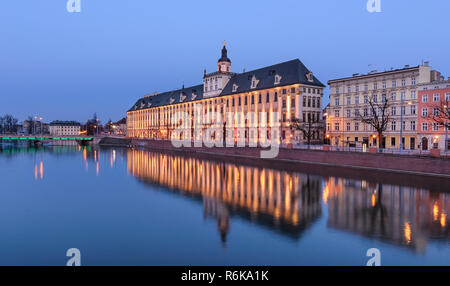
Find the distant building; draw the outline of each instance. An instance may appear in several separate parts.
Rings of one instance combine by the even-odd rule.
[[[430,70],[429,62],[425,62],[425,64],[413,67],[407,66],[401,69],[393,69],[382,72],[373,71],[365,75],[355,74],[353,76],[329,81],[330,89],[330,105],[327,113],[326,134],[330,136],[330,141],[333,146],[355,146],[359,147],[363,145],[370,146],[378,146],[377,141],[381,140],[383,148],[400,148],[400,140],[403,140],[403,149],[417,149],[419,144],[417,136],[418,124],[418,85],[430,83],[438,72]],[[382,102],[387,99],[389,106],[389,120],[387,128],[383,134],[383,138],[377,138],[377,133],[371,125],[360,122],[360,116],[370,117],[372,113],[369,104],[370,99],[374,102]],[[402,139],[399,137],[402,130]]]
[[[422,150],[428,150],[434,147],[444,150],[447,143],[449,149],[450,141],[445,142],[447,129],[429,117],[434,115],[442,118],[442,113],[438,110],[444,108],[449,108],[450,100],[450,80],[444,80],[439,76],[439,80],[426,84],[419,85],[419,91],[418,110],[419,114],[418,123],[418,134],[420,146]]]
[[[217,63],[217,71],[210,73],[204,72],[203,83],[199,85],[147,96],[138,100],[127,113],[128,117],[128,137],[170,139],[177,126],[175,116],[181,112],[190,114],[192,124],[182,132],[191,134],[190,139],[199,140],[208,128],[213,127],[220,131],[227,120],[227,114],[237,114],[245,116],[261,112],[268,114],[268,118],[274,118],[278,115],[279,120],[273,127],[280,131],[277,136],[280,143],[302,143],[305,139],[300,131],[293,131],[290,127],[290,120],[295,118],[307,122],[322,122],[322,99],[324,86],[301,61],[297,59],[254,70],[241,73],[231,73],[231,61],[227,55],[227,50],[224,43],[222,54]],[[247,120],[227,122],[232,127],[226,127],[234,131],[227,136],[233,136],[235,141],[243,136],[247,145],[251,140],[257,143],[261,135],[253,131],[268,124],[257,118],[254,123]],[[201,122],[195,122],[194,118],[198,105]],[[313,141],[322,142],[321,133],[317,132]],[[269,140],[271,135],[272,126],[267,127]],[[218,117],[212,119],[213,114]],[[239,132],[244,128],[246,132]]]
[[[49,129],[50,135],[57,136],[75,136],[80,134],[81,128],[81,124],[77,122],[73,121],[54,121],[49,124]]]
[[[126,118],[122,118],[122,119],[118,121],[113,124],[113,134],[115,135],[119,135],[126,136],[127,134],[127,120]]]

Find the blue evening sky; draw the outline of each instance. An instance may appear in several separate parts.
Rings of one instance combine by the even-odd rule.
[[[448,12],[450,8],[450,0],[382,0],[382,12],[370,14],[366,9],[366,0],[299,0],[217,1],[81,0],[82,12],[70,14],[66,10],[66,0],[3,0],[0,9],[0,114],[10,113],[23,120],[30,115],[42,116],[46,122],[53,120],[77,120],[83,122],[96,111],[103,122],[109,119],[119,120],[136,100],[147,93],[160,92],[181,87],[183,80],[187,86],[202,83],[203,69],[215,70],[222,42],[226,39],[234,73],[253,69],[297,58],[303,61],[323,83],[334,78],[349,76],[356,72],[365,73],[373,69],[381,70],[419,64],[424,60],[430,61],[433,68],[440,70],[446,76],[450,76],[449,35]],[[328,102],[328,92],[326,92],[324,104]]]

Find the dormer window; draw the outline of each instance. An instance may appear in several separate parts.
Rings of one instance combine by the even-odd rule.
[[[274,83],[275,85],[280,84],[282,77],[280,75],[276,74],[275,77],[275,82]]]
[[[145,105],[142,101],[141,106],[142,109],[143,107],[144,109]]]
[[[170,98],[170,104],[172,104],[176,101],[175,100],[174,98]]]
[[[186,98],[187,97],[183,94],[185,93],[180,93],[180,102],[183,102]]]
[[[252,89],[256,88],[259,82],[259,79],[258,81],[254,75],[251,79],[251,89]]]
[[[150,101],[147,105],[148,108],[152,106],[152,103]]]
[[[195,100],[197,96],[197,95],[194,91],[192,94],[192,100]]]
[[[307,79],[309,82],[313,82],[314,81],[313,77],[313,73],[311,72],[310,72],[306,74]]]
[[[238,88],[238,85],[234,84],[233,83],[232,92],[236,92]]]

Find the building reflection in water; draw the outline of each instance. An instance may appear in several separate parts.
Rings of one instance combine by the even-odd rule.
[[[324,196],[323,200],[329,207],[328,225],[331,227],[386,241],[394,244],[407,246],[421,252],[425,252],[428,240],[436,240],[448,243],[450,236],[448,225],[448,214],[450,210],[450,194],[446,193],[431,192],[427,190],[421,189],[383,184],[372,184],[363,180],[359,181],[331,177],[326,179],[323,192]]]
[[[297,173],[261,168],[250,167],[172,155],[130,149],[127,153],[127,168],[129,173],[145,183],[165,186],[171,190],[202,201],[205,217],[216,219],[218,230],[224,244],[231,227],[230,217],[238,216],[293,238],[297,239],[306,228],[321,215],[321,177]]]

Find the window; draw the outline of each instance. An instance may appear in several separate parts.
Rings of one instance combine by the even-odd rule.
[[[335,117],[340,117],[340,112],[337,108],[334,112]]]
[[[282,108],[286,108],[286,100],[283,99],[282,102]]]
[[[416,128],[416,122],[415,121],[411,121],[410,124],[411,129],[413,132]]]
[[[401,92],[401,100],[405,100],[406,96],[406,93],[405,92]]]
[[[339,94],[339,87],[336,87],[335,92],[337,94]]]
[[[359,103],[359,96],[356,96],[355,99],[355,105],[358,105]]]
[[[357,122],[356,121],[354,125],[355,131],[359,131],[359,123]],[[357,141],[356,139],[355,141]]]
[[[412,78],[411,80],[411,84],[414,85],[416,85],[416,78]]]
[[[348,86],[348,93],[351,93],[351,88],[352,87]]]
[[[402,115],[406,115],[406,107],[405,106],[401,106],[401,113]]]
[[[445,101],[447,102],[450,101],[450,93],[446,93],[445,97]]]
[[[395,92],[391,94],[391,100],[394,101],[396,100],[396,93]]]
[[[359,109],[355,109],[354,112],[355,117],[359,117],[360,115],[360,110]]]
[[[404,87],[406,85],[406,81],[403,79],[401,82],[402,87]]]
[[[335,123],[334,129],[336,130],[334,131],[339,131],[339,123]]]
[[[396,108],[394,105],[391,109],[391,115],[394,116],[396,115]]]
[[[287,92],[287,90],[285,89],[284,90],[283,88],[282,93],[284,96]]]
[[[368,108],[364,108],[363,111],[363,116],[366,117],[368,116]]]
[[[396,130],[396,121],[392,121],[391,124],[391,130],[394,131]]]
[[[238,106],[241,106],[241,97],[239,97],[238,100]]]
[[[386,102],[386,94],[382,94],[382,102]]]
[[[346,131],[350,131],[351,129],[351,125],[348,121],[346,124]]]
[[[439,131],[439,124],[435,122],[434,124],[433,122],[433,131]]]
[[[433,94],[433,102],[439,102],[440,98],[440,94]]]
[[[397,84],[397,83],[394,79],[392,82],[392,88],[396,88]]]
[[[422,101],[423,103],[427,103],[428,101],[428,94],[427,96],[426,94],[422,96]]]
[[[423,117],[427,117],[428,115],[428,109],[427,108],[423,108],[422,111],[422,115]]]
[[[373,102],[375,102],[376,103],[378,99],[377,98],[377,94],[374,94],[373,97]]]
[[[378,87],[377,82],[376,84],[375,82],[373,86],[375,91],[376,89],[377,91]]]
[[[404,120],[402,123],[402,130],[406,130],[406,123]]]
[[[422,123],[422,131],[428,131],[428,123]]]
[[[278,95],[276,91],[274,94],[274,102],[277,102],[278,100]]]
[[[291,100],[291,108],[295,107],[295,98],[294,96]]]
[[[254,105],[255,101],[255,99],[256,95],[252,95],[254,96],[251,96],[251,104]]]
[[[266,102],[270,102],[270,95],[268,91],[266,94]]]
[[[349,118],[351,117],[351,111],[352,110],[348,109],[346,111],[346,117]]]
[[[364,89],[366,91],[368,91],[368,84],[365,84]]]
[[[359,92],[359,85],[356,85],[355,87],[355,91],[358,92]]]
[[[386,89],[387,85],[386,86],[386,82],[384,82],[382,83],[383,89]]]
[[[261,93],[259,93],[258,98],[258,103],[261,104],[262,102],[262,97]]]
[[[364,97],[364,104],[367,104],[368,102],[368,97],[366,94]]]
[[[410,109],[410,113],[411,115],[415,115],[416,113],[416,106],[415,105],[411,105]]]
[[[347,105],[350,105],[351,103],[351,97],[347,97]]]
[[[416,99],[416,92],[417,91],[413,90],[411,92],[411,99]]]
[[[395,147],[396,143],[396,138],[395,137],[391,137],[391,146],[394,147]]]
[[[433,108],[433,115],[435,116],[439,116],[439,112],[440,113],[438,108]]]

